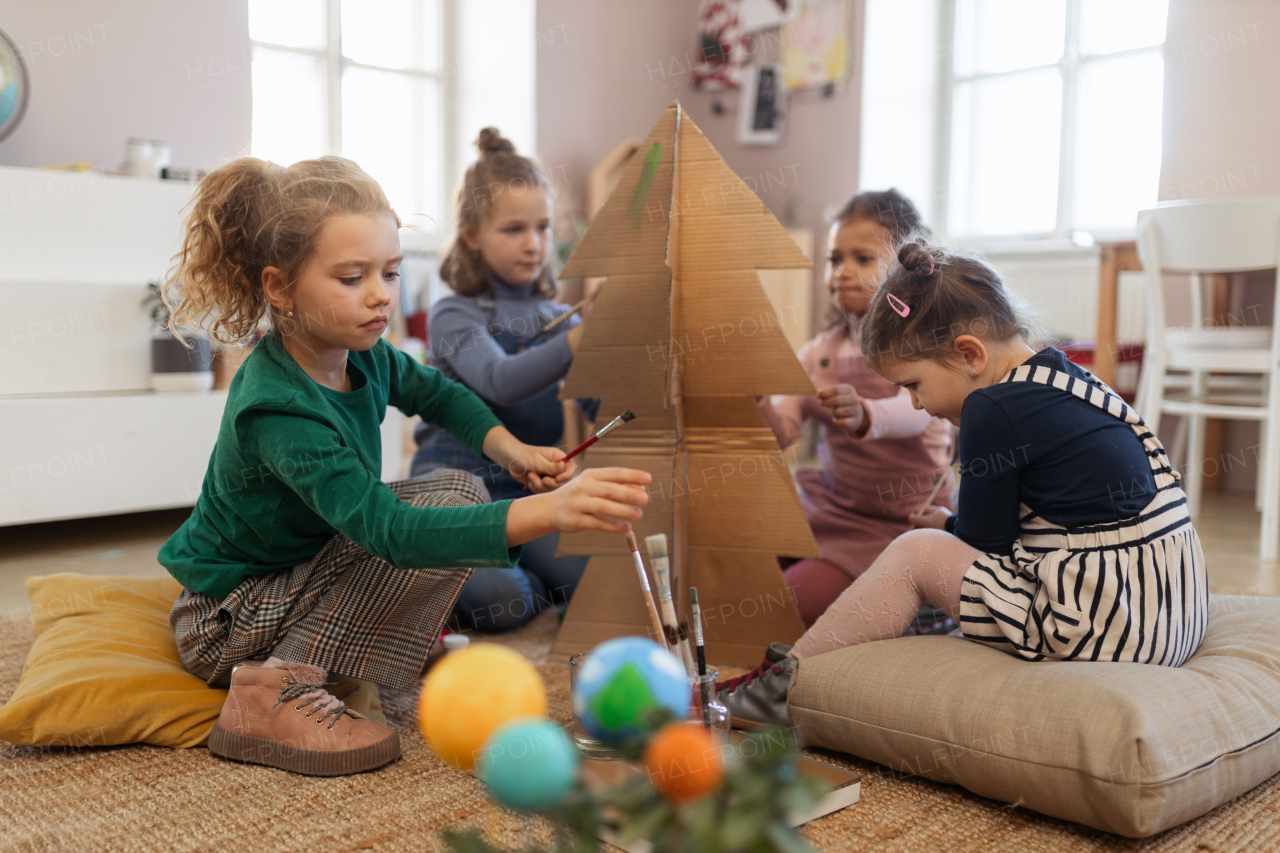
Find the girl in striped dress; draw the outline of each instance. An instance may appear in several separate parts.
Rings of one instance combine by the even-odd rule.
[[[1051,346],[1038,352],[1028,346],[1029,328],[997,273],[983,262],[910,241],[864,317],[860,343],[871,369],[910,392],[913,404],[960,427],[961,483],[956,514],[937,507],[916,520],[921,529],[902,534],[791,648],[775,642],[757,670],[718,686],[721,697],[741,724],[786,718],[786,688],[796,660],[848,645],[900,636],[924,601],[940,607],[956,618],[966,638],[1030,660],[1122,661],[1180,666],[1196,651],[1208,623],[1208,587],[1202,550],[1175,473],[1158,439],[1118,395]]]

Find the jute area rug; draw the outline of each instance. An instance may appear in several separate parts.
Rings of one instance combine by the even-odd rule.
[[[442,828],[473,829],[511,850],[551,843],[551,825],[490,805],[480,782],[441,763],[424,745],[416,729],[413,694],[383,692],[389,720],[401,730],[404,758],[379,772],[320,780],[214,758],[205,749],[173,750],[146,746],[52,750],[0,744],[0,851],[209,851],[445,850],[437,835]],[[804,833],[817,849],[840,851],[1263,851],[1280,849],[1280,776],[1193,822],[1142,842],[1121,838],[972,795],[959,788],[896,775],[875,764],[819,750],[817,756],[850,768],[863,775],[861,803],[806,825]],[[568,720],[568,668],[546,660],[557,624],[555,614],[544,614],[524,629],[495,639],[530,657],[547,680],[552,717]],[[16,685],[32,637],[29,624],[0,619],[0,701],[7,699]]]

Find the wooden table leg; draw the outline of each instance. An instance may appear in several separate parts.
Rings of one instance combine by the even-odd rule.
[[[1118,278],[1119,272],[1115,247],[1104,245],[1101,249],[1098,288],[1097,325],[1093,372],[1100,380],[1110,386],[1114,386],[1117,342]]]
[[[1221,419],[1207,418],[1205,425],[1205,448],[1203,456],[1204,471],[1202,489],[1207,492],[1216,492],[1221,491],[1224,479],[1222,475],[1222,467],[1225,421]],[[1207,325],[1222,327],[1229,325],[1229,306],[1231,275],[1214,273],[1207,276],[1210,288],[1210,302]],[[1212,458],[1216,464],[1210,465],[1206,463]]]

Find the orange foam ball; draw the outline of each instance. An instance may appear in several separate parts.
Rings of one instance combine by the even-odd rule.
[[[522,655],[506,647],[491,643],[478,643],[448,654],[433,668],[423,683],[418,703],[418,721],[423,738],[442,759],[456,768],[469,771],[475,767],[489,738],[498,728],[514,719],[546,716],[547,702],[545,685],[539,673]]]
[[[651,738],[645,750],[644,761],[651,784],[665,798],[673,802],[680,803],[700,798],[716,789],[723,778],[723,761],[718,742],[710,732],[697,722],[674,722],[665,726]]]

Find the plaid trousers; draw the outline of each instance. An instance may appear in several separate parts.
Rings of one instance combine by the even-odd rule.
[[[371,681],[385,687],[406,690],[415,688],[435,639],[470,576],[472,568],[397,569],[340,534],[333,537],[311,561],[267,575],[245,579],[224,600],[183,589],[169,614],[181,659],[188,670],[214,686],[229,686],[231,669],[242,661],[264,659],[271,655],[290,662],[313,664],[334,673]],[[483,483],[472,474],[455,470],[438,470],[425,477],[388,484],[402,500],[416,507],[439,507],[483,504],[490,500]]]

